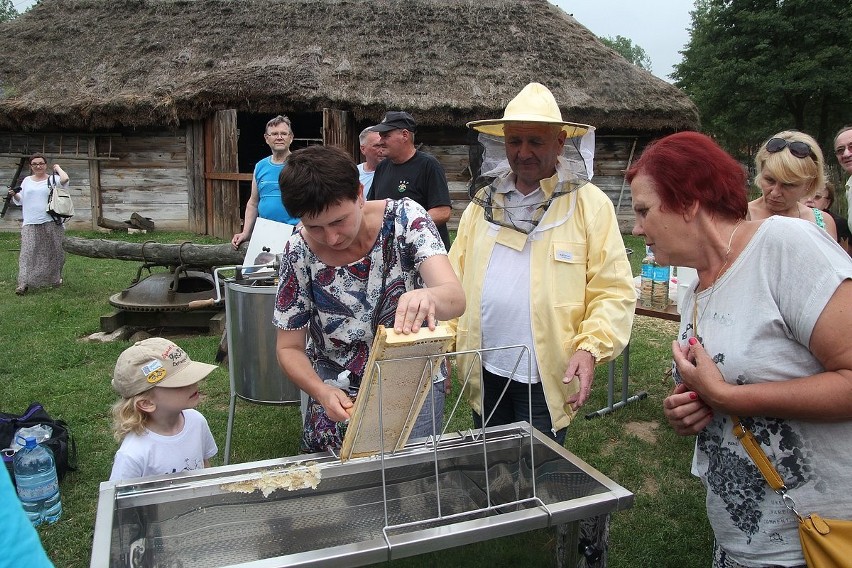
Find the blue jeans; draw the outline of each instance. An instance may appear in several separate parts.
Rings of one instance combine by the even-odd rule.
[[[567,428],[562,429],[554,433],[552,429],[552,422],[541,383],[531,384],[523,383],[491,373],[483,367],[482,372],[482,388],[484,399],[483,412],[487,420],[490,413],[494,410],[493,414],[488,422],[488,426],[504,425],[520,421],[529,422],[532,426],[558,443],[564,445]],[[473,416],[474,425],[478,428],[482,427],[482,417],[474,411]],[[509,384],[507,389],[501,400],[500,396],[507,383]],[[532,417],[530,413],[530,400],[532,409]]]
[[[412,429],[409,439],[440,435],[443,427],[444,407],[445,401],[444,382],[443,380],[432,385],[431,392],[426,398],[422,408]],[[432,397],[434,397],[434,432],[433,430]]]

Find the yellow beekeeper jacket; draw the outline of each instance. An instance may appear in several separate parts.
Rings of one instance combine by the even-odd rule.
[[[461,218],[456,238],[449,252],[449,258],[466,294],[467,308],[462,316],[448,323],[456,335],[455,350],[462,351],[481,348],[481,304],[483,283],[493,248],[498,241],[519,250],[530,240],[532,267],[522,269],[529,271],[531,295],[529,299],[534,348],[554,431],[567,427],[575,413],[565,401],[578,390],[579,380],[572,381],[570,387],[562,382],[569,358],[578,349],[588,350],[599,363],[610,361],[619,355],[629,340],[633,320],[636,297],[631,270],[611,200],[595,185],[587,182],[575,192],[554,199],[537,227],[528,235],[488,222],[480,205],[473,201],[468,205]],[[472,371],[466,394],[473,409],[481,415],[480,400],[481,362],[470,355],[458,358],[459,376]],[[557,185],[559,173],[541,182],[542,190],[549,199]],[[504,196],[495,192],[494,203],[499,206]]]

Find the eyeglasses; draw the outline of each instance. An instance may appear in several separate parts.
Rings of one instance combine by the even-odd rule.
[[[846,150],[849,150],[851,154],[852,152],[852,143],[849,144],[845,146],[840,146],[835,149],[835,155],[839,157],[843,155]]]
[[[292,134],[288,133],[266,133],[266,137],[267,136],[271,138],[276,138],[280,137],[285,138],[283,137],[288,137]]]
[[[811,148],[807,143],[799,141],[790,141],[780,138],[771,138],[766,145],[766,150],[772,154],[782,151],[784,148],[788,148],[791,154],[796,157],[802,159],[810,157],[815,161],[817,161],[817,157]]]
[[[37,167],[46,166],[46,163],[44,162],[31,162],[30,166]]]

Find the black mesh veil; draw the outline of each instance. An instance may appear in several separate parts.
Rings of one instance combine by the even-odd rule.
[[[528,204],[517,210],[504,204],[504,200],[496,194],[495,187],[498,182],[511,172],[506,155],[503,137],[473,132],[472,136],[478,134],[469,146],[469,160],[472,176],[469,186],[469,196],[471,201],[481,206],[487,221],[527,234],[538,225],[550,204],[554,200],[571,193],[590,181],[593,174],[594,140],[594,130],[590,129],[582,135],[566,139],[560,161],[562,174],[555,190],[551,196],[537,204],[530,214]]]

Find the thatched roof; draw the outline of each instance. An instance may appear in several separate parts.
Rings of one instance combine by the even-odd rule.
[[[378,121],[386,109],[405,109],[415,114],[421,124],[462,124],[467,120],[500,116],[506,103],[529,81],[540,81],[552,90],[567,120],[589,123],[605,130],[678,130],[698,127],[697,109],[682,91],[627,62],[597,40],[592,33],[560,9],[543,0],[43,0],[26,13],[0,26],[0,129],[27,130],[66,128],[82,130],[176,124],[228,108],[261,113],[319,111],[323,106],[353,111],[359,121]]]

